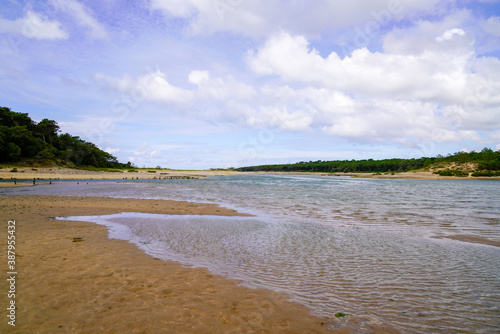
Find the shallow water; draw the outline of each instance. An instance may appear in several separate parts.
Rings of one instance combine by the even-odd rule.
[[[80,218],[109,225],[114,236],[133,241],[151,255],[180,262],[187,265],[204,266],[215,272],[243,280],[244,284],[286,292],[294,299],[312,308],[316,314],[330,316],[337,312],[375,315],[409,333],[500,333],[500,247],[434,237],[458,235],[475,237],[479,241],[500,242],[500,182],[457,180],[368,180],[331,177],[275,176],[243,175],[200,180],[157,180],[133,182],[93,182],[77,185],[73,182],[46,186],[2,190],[1,194],[48,194],[174,199],[216,203],[258,215],[254,218],[149,215],[145,214],[121,214],[108,217]]]

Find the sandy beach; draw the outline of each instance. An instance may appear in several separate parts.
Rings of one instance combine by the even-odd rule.
[[[500,180],[500,177],[459,177],[441,176],[428,171],[416,171],[397,173],[386,173],[382,174],[372,173],[328,173],[296,172],[240,172],[232,170],[174,170],[136,169],[136,172],[129,172],[125,170],[118,172],[98,171],[94,171],[65,168],[51,167],[39,168],[17,167],[17,172],[11,172],[12,168],[0,168],[0,187],[7,187],[14,186],[14,179],[17,179],[16,186],[31,185],[34,178],[38,182],[49,182],[52,180],[100,180],[104,179],[108,180],[125,179],[150,179],[203,178],[213,176],[245,174],[279,174],[342,177],[370,178],[379,179],[411,179],[474,180]]]
[[[0,168],[0,180],[13,180],[13,179],[30,181],[34,179],[46,180],[69,179],[89,180],[93,179],[97,180],[102,179],[152,179],[187,178],[200,178],[217,175],[231,175],[239,172],[228,170],[204,170],[184,171],[160,169],[135,169],[135,172],[130,172],[126,170],[121,170],[116,172],[87,170],[67,168],[49,167],[40,168],[20,167],[16,167],[17,172],[12,172],[13,168],[8,167]]]
[[[320,172],[316,173],[308,172],[253,172],[255,173],[269,174],[298,175],[312,175],[317,176],[340,177],[366,178],[375,179],[403,179],[426,180],[494,180],[499,181],[500,177],[474,177],[470,176],[466,177],[446,176],[441,176],[432,172],[424,171],[412,171],[408,172],[388,173],[358,173],[360,172],[352,173],[324,173]],[[251,172],[245,172],[248,173],[253,173]]]
[[[106,227],[91,223],[53,220],[54,216],[109,214],[128,211],[156,213],[240,215],[233,210],[209,204],[158,200],[45,196],[12,196],[0,198],[3,231],[7,234],[7,221],[16,221],[16,326],[12,328],[4,314],[0,323],[0,332],[19,333],[350,333],[356,328],[365,332],[388,333],[391,329],[374,319],[350,319],[351,325],[339,330],[340,321],[333,316],[327,320],[314,317],[306,307],[286,300],[288,296],[267,290],[258,290],[239,286],[238,282],[215,275],[204,269],[186,268],[177,263],[161,261],[143,253],[134,244],[114,239],[108,239]],[[5,251],[0,255],[1,262],[6,268],[7,260]],[[2,280],[1,291],[8,291],[9,287],[6,280]],[[4,292],[2,299],[3,315],[8,301]]]

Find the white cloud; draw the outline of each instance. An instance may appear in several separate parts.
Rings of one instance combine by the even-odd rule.
[[[156,72],[145,75],[139,78],[132,92],[137,91],[137,94],[143,94],[145,99],[160,102],[170,102],[183,103],[192,100],[193,96],[192,92],[172,85],[168,82],[164,73],[160,71],[156,71]]]
[[[269,75],[276,75],[288,82],[302,83],[348,91],[356,95],[372,95],[395,98],[432,100],[442,102],[456,101],[463,98],[468,73],[466,73],[468,62],[472,55],[472,51],[459,54],[427,51],[417,55],[371,52],[365,48],[353,51],[350,57],[341,58],[334,52],[325,58],[320,55],[318,51],[310,47],[307,40],[303,37],[282,32],[268,39],[264,46],[255,51],[249,52],[247,58],[250,68],[258,74]]]
[[[144,100],[156,102],[167,102],[179,104],[185,104],[195,101],[209,100],[226,102],[232,100],[248,99],[253,97],[256,93],[253,87],[237,81],[233,77],[211,79],[209,72],[205,70],[192,70],[188,76],[188,81],[197,86],[196,89],[191,90],[178,87],[173,85],[168,82],[164,73],[160,71],[152,72],[139,77],[133,80],[129,75],[124,75],[121,79],[112,77],[99,73],[95,74],[95,79],[99,81],[103,81],[113,88],[130,94],[132,98],[139,102]]]
[[[231,77],[225,79],[219,78],[211,79],[208,71],[202,71],[194,70],[188,76],[188,81],[198,86],[196,93],[199,98],[210,98],[218,100],[243,99],[252,98],[255,94],[255,90],[251,86],[238,82]]]
[[[294,89],[287,86],[268,86],[262,88],[259,92],[261,99],[258,104],[262,107],[253,109],[247,109],[244,114],[247,124],[264,128],[275,127],[285,130],[309,132],[315,130],[320,130],[329,135],[346,138],[356,142],[389,142],[407,145],[424,140],[433,140],[437,142],[446,142],[479,138],[474,130],[461,129],[450,117],[446,117],[437,105],[425,102],[375,98],[355,99],[333,89],[319,88]],[[265,99],[268,105],[261,105]]]
[[[186,63],[182,69],[167,77],[164,72],[158,71],[133,77],[126,74],[119,78],[97,73],[96,78],[113,88],[126,93],[135,102],[156,102],[158,112],[151,115],[154,119],[166,121],[165,109],[182,117],[187,116],[217,126],[283,130],[343,138],[356,143],[394,144],[409,147],[418,147],[422,142],[451,143],[466,141],[481,142],[500,126],[500,61],[496,58],[478,56],[475,47],[477,30],[469,28],[472,16],[468,11],[455,11],[451,16],[432,22],[421,20],[412,25],[396,28],[386,33],[377,52],[363,47],[354,50],[349,56],[341,58],[336,52],[324,55],[324,44],[321,53],[314,48],[315,42],[305,34],[296,35],[284,29],[273,34],[244,56],[251,73],[244,73],[241,68],[234,72],[248,81],[242,81],[229,75],[219,76],[213,75],[221,68],[208,66],[199,70],[199,63]],[[171,16],[185,17],[193,24],[199,21],[203,4],[195,1],[178,2],[157,1],[156,7],[169,12]],[[136,157],[151,159],[162,152],[156,147],[136,151]],[[170,108],[161,108],[162,103]]]
[[[203,84],[201,83],[209,80],[209,72],[205,70],[201,71],[199,70],[195,70],[190,73],[188,77],[189,82],[190,82],[197,85]]]
[[[453,28],[444,32],[441,36],[436,37],[436,41],[441,42],[442,42],[453,39],[453,38],[455,35],[460,36],[464,36],[465,34],[465,32],[461,29],[457,28]]]
[[[483,23],[483,29],[490,34],[495,36],[500,37],[500,17],[496,16],[492,16],[485,21]]]
[[[200,8],[202,4],[200,1],[178,0],[151,0],[151,8],[155,10],[161,10],[170,14],[176,17],[188,17],[194,14],[197,7]]]
[[[421,20],[409,27],[401,28],[394,28],[383,37],[383,46],[384,52],[394,54],[407,54],[418,55],[425,52],[444,53],[448,54],[457,53],[463,53],[470,54],[474,49],[473,47],[475,42],[473,34],[465,31],[463,27],[470,29],[470,23],[476,20],[468,10],[456,11],[442,20],[432,22]]]
[[[164,73],[160,71],[156,71],[144,75],[133,80],[129,75],[125,75],[120,79],[114,78],[101,73],[95,74],[95,79],[99,81],[103,81],[113,88],[129,94],[134,103],[141,102],[145,100],[148,101],[164,103],[185,103],[191,101],[193,98],[193,92],[172,85],[168,82]]]
[[[129,158],[130,162],[134,162],[138,159],[139,159],[150,166],[154,166],[157,161],[163,158],[161,151],[151,148],[151,146],[145,141],[143,141],[143,142],[137,150],[133,152],[134,156]]]
[[[256,113],[256,117],[270,126],[276,125],[290,129],[318,128],[331,135],[350,138],[354,140],[409,143],[415,140],[433,140],[437,142],[451,142],[465,140],[480,140],[479,129],[488,131],[500,127],[500,63],[497,58],[477,57],[474,52],[473,39],[464,29],[451,27],[460,21],[456,18],[443,24],[429,24],[421,21],[417,28],[410,28],[409,41],[401,40],[407,37],[402,29],[389,34],[385,41],[384,52],[372,52],[365,48],[355,50],[350,57],[341,58],[334,52],[324,57],[310,45],[305,37],[292,35],[283,31],[270,37],[261,47],[247,53],[247,63],[253,71],[261,75],[278,77],[280,81],[298,88],[287,87],[287,103],[274,110],[271,117],[268,113]],[[288,126],[288,119],[282,115],[289,115],[291,110],[298,110],[294,115],[301,115],[303,127]],[[411,44],[416,42],[425,47],[413,49]],[[284,92],[274,88],[275,97]]]
[[[348,57],[341,59],[334,52],[325,58],[310,46],[307,38],[282,32],[271,37],[259,48],[247,54],[248,65],[258,74],[278,76],[279,80],[272,84],[251,85],[240,82],[231,77],[221,78],[212,78],[208,70],[191,70],[186,78],[195,88],[188,89],[175,86],[169,83],[161,71],[144,75],[134,79],[126,75],[119,79],[99,74],[95,77],[118,90],[141,96],[143,100],[161,103],[174,103],[178,106],[188,106],[189,114],[209,121],[224,122],[260,128],[277,128],[285,130],[305,132],[321,131],[330,135],[349,139],[356,142],[397,143],[403,145],[414,145],[418,141],[452,142],[466,140],[479,140],[478,131],[500,127],[500,86],[495,78],[500,78],[500,62],[493,58],[476,58],[471,48],[467,54],[461,54],[450,49],[448,53],[432,49],[419,53],[409,53],[371,52],[365,48],[356,50]],[[434,44],[445,43],[466,36],[466,32],[441,27],[438,31],[431,29],[433,37],[428,39]],[[439,42],[435,39],[443,35],[448,37]],[[393,37],[391,43],[398,43]]]
[[[103,150],[108,153],[113,155],[119,152],[120,152],[120,148],[114,148],[108,147]]]
[[[258,112],[255,112],[247,116],[247,120],[246,121],[248,125],[260,127],[277,127],[284,130],[301,131],[307,132],[311,130],[311,124],[313,121],[313,115],[306,110],[300,109],[289,109],[288,106],[275,106],[272,105],[268,106],[261,106]]]
[[[50,0],[53,6],[70,15],[75,19],[78,24],[89,29],[91,36],[97,39],[104,38],[108,35],[105,29],[94,17],[90,9],[81,3],[75,0]]]
[[[50,20],[41,16],[41,15],[31,11],[28,11],[24,17],[16,20],[9,20],[0,18],[0,33],[14,33],[22,36],[26,38],[30,38],[42,40],[45,39],[52,40],[63,39],[67,39],[68,35],[64,30],[59,22]]]
[[[309,37],[316,37],[323,33],[339,31],[348,27],[357,26],[363,26],[368,22],[373,25],[383,26],[391,22],[397,22],[405,18],[410,18],[423,13],[436,14],[440,7],[445,7],[451,0],[442,1],[436,0],[353,0],[348,3],[344,2],[324,0],[316,1],[258,0],[247,1],[241,0],[150,0],[150,9],[163,11],[166,15],[188,19],[189,31],[194,34],[209,34],[221,31],[227,31],[253,37],[261,37],[274,33],[278,29],[283,29],[295,34],[303,34]]]

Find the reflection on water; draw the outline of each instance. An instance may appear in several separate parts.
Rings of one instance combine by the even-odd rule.
[[[366,180],[326,177],[266,176],[244,175],[201,180],[157,180],[134,182],[91,182],[87,185],[69,184],[1,190],[0,194],[53,194],[189,200],[201,202],[213,202],[258,215],[253,218],[148,215],[142,214],[123,214],[92,219],[97,222],[108,224],[115,234],[138,244],[142,249],[155,256],[197,266],[206,266],[215,272],[242,279],[246,285],[264,287],[290,293],[294,299],[311,307],[317,314],[330,316],[339,311],[352,314],[373,314],[412,333],[491,333],[500,331],[500,248],[480,243],[486,240],[492,243],[500,242],[500,183],[479,181],[407,180]],[[451,235],[455,240],[433,238]]]

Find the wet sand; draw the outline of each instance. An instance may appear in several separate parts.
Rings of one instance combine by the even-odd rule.
[[[17,172],[12,172],[12,168],[0,168],[0,180],[9,181],[16,179],[21,181],[17,183],[30,183],[33,179],[48,180],[66,179],[83,180],[120,179],[163,179],[188,177],[191,178],[203,178],[208,176],[237,174],[238,172],[227,170],[184,171],[160,169],[136,169],[136,172],[129,172],[126,170],[120,170],[116,172],[83,170],[67,168],[57,168],[59,167],[43,168],[17,167]],[[0,187],[1,185],[5,182],[0,182]]]
[[[442,236],[434,237],[440,239],[445,238],[455,240],[464,241],[462,242],[476,243],[493,246],[498,247],[500,247],[500,243],[499,241],[491,240],[484,238],[466,235],[463,235],[458,234],[454,235]]]
[[[143,253],[134,245],[125,241],[107,238],[107,228],[92,223],[54,220],[54,216],[111,214],[124,211],[176,214],[205,214],[240,215],[235,211],[214,205],[172,201],[79,197],[39,196],[0,197],[0,208],[2,219],[2,230],[7,236],[7,220],[16,220],[16,327],[8,326],[4,308],[9,304],[6,293],[1,294],[2,316],[0,323],[0,333],[19,333],[351,333],[354,329],[366,333],[386,333],[397,332],[375,319],[354,317],[340,320],[332,316],[327,319],[315,318],[306,307],[289,301],[286,295],[267,290],[252,289],[240,286],[237,281],[211,274],[207,269],[186,268],[177,263],[161,261]],[[3,268],[7,267],[6,251],[2,251],[0,257]],[[9,291],[6,280],[1,280],[0,290]],[[341,321],[349,324],[338,330]]]
[[[303,175],[320,176],[341,177],[345,176],[361,178],[388,179],[421,179],[444,180],[500,180],[500,177],[455,177],[441,176],[428,171],[417,171],[397,173],[392,174],[386,173],[382,174],[370,173],[328,173],[296,172],[239,172],[232,170],[199,170],[191,171],[171,170],[137,169],[137,172],[129,172],[125,170],[118,172],[94,171],[80,170],[68,168],[39,168],[17,167],[18,172],[11,172],[12,168],[4,168],[0,169],[0,187],[5,187],[14,186],[14,179],[17,179],[17,186],[27,185],[31,185],[34,178],[38,183],[43,182],[47,183],[50,180],[71,180],[134,179],[158,179],[181,178],[201,178],[213,176],[228,175],[255,174],[270,174]]]

